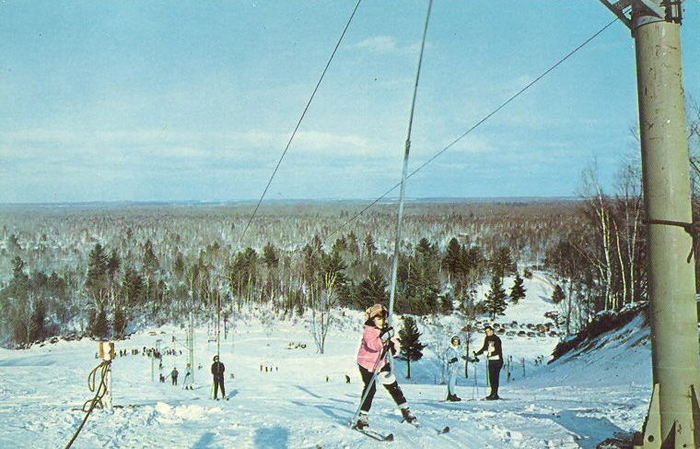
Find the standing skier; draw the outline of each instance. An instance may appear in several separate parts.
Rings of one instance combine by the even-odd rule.
[[[499,337],[494,334],[494,329],[490,326],[486,326],[485,331],[486,336],[482,348],[474,353],[475,357],[485,352],[488,360],[488,365],[489,381],[491,389],[491,394],[484,399],[488,400],[495,400],[500,399],[498,395],[499,381],[499,373],[504,364],[503,359],[501,341]]]
[[[452,336],[450,346],[446,351],[445,358],[447,362],[448,386],[447,401],[462,401],[456,394],[456,382],[460,369],[459,360],[466,358],[462,355],[460,346],[461,342],[458,336]]]
[[[189,362],[188,364],[187,362],[185,370],[185,374],[183,382],[183,388],[187,390],[192,390],[193,388],[193,377],[192,368]]]
[[[172,381],[172,385],[175,386],[177,385],[178,374],[179,374],[178,370],[174,367],[170,374],[171,376]]]
[[[393,330],[387,326],[387,309],[382,305],[376,304],[367,309],[362,340],[357,357],[358,366],[364,385],[362,396],[365,398],[360,408],[359,418],[355,424],[357,428],[362,429],[368,426],[368,415],[376,389],[376,381],[381,382],[387,390],[399,408],[405,421],[412,423],[417,420],[411,413],[406,400],[397,382],[396,378],[391,372],[391,367],[386,357],[386,352],[391,350],[394,355],[399,353],[400,347],[398,339],[393,334]],[[379,373],[373,381],[373,376],[375,372]]]
[[[213,357],[213,363],[211,366],[211,372],[213,376],[214,388],[214,399],[218,401],[218,390],[220,387],[222,398],[226,398],[224,383],[224,374],[225,368],[224,364],[219,361],[219,355]]]

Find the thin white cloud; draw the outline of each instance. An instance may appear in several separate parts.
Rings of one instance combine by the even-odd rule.
[[[379,35],[368,38],[354,45],[357,48],[366,49],[373,52],[384,53],[396,51],[398,47],[396,39],[390,36],[383,35]]]
[[[199,166],[214,164],[253,168],[268,165],[276,161],[289,138],[289,134],[255,129],[239,132],[223,132],[211,133],[144,129],[131,131],[107,130],[28,129],[9,132],[0,132],[0,159],[6,164],[10,163],[36,167],[49,164],[65,167],[106,168],[126,167],[161,167],[165,169],[185,164]],[[310,157],[319,160],[318,155],[329,155],[334,158],[359,156],[363,157],[372,156],[378,144],[360,135],[311,131],[302,131],[297,134],[291,149],[294,154],[306,159]]]
[[[376,35],[363,40],[353,45],[352,47],[368,51],[372,53],[383,54],[417,55],[420,50],[420,43],[416,43],[403,45],[398,42],[396,38],[386,35]],[[426,48],[430,48],[430,43],[426,42]]]

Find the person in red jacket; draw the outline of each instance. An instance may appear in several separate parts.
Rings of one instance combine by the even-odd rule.
[[[376,389],[376,381],[381,382],[387,390],[401,411],[404,420],[411,423],[416,421],[416,417],[411,414],[408,404],[387,360],[386,352],[391,350],[393,355],[399,354],[400,349],[399,340],[393,334],[393,329],[387,327],[387,310],[382,304],[376,304],[366,310],[366,318],[362,340],[357,357],[358,367],[364,383],[362,394],[365,398],[360,408],[359,418],[355,424],[357,428],[361,429],[368,426],[368,415]],[[372,381],[374,372],[378,372],[376,379]]]

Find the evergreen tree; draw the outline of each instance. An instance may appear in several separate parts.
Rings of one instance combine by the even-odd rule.
[[[557,284],[554,289],[551,298],[554,303],[557,304],[564,300],[566,296],[562,288],[559,284]]]
[[[54,298],[61,300],[66,300],[68,296],[67,291],[67,285],[65,279],[59,277],[55,271],[51,273],[51,274],[48,280],[49,295]]]
[[[476,246],[472,246],[462,251],[461,264],[462,266],[460,271],[466,274],[470,272],[478,273],[476,277],[481,278],[481,273],[483,272],[483,268],[486,264],[486,259],[480,247]]]
[[[30,285],[29,276],[24,271],[25,263],[18,255],[12,260],[13,270],[13,277],[9,287],[9,295],[19,300],[25,300],[29,297]]]
[[[107,337],[109,330],[109,325],[104,307],[100,306],[98,311],[94,316],[94,320],[91,324],[91,329],[93,336],[101,338]]]
[[[12,254],[22,251],[21,245],[20,245],[18,237],[15,234],[11,234],[7,239],[7,247],[8,251]]]
[[[416,255],[418,259],[426,261],[433,261],[437,262],[437,258],[439,254],[438,250],[436,245],[431,244],[426,238],[421,238],[416,248]]]
[[[423,238],[418,243],[413,257],[408,260],[403,264],[406,268],[402,270],[401,278],[405,278],[405,285],[401,288],[405,295],[406,301],[401,302],[398,307],[399,313],[410,313],[420,315],[439,312],[441,308],[439,296],[441,288],[439,274],[440,259],[436,246],[430,244],[428,240]]]
[[[358,239],[356,235],[352,230],[348,235],[347,238],[347,242],[348,250],[351,254],[355,256],[359,254],[359,246]]]
[[[344,236],[337,239],[336,240],[333,245],[331,251],[335,253],[335,252],[339,253],[343,251],[347,250],[347,242]]]
[[[122,281],[122,294],[125,298],[128,305],[132,306],[144,303],[145,297],[144,298],[146,286],[143,277],[133,267],[127,267]]]
[[[37,300],[34,304],[34,308],[31,319],[31,340],[39,340],[44,338],[46,333],[45,322],[47,311],[45,302],[41,300]]]
[[[460,273],[462,264],[461,263],[463,248],[456,238],[452,238],[449,242],[442,263],[443,268],[447,271],[450,276],[450,280],[454,280]]]
[[[376,253],[377,248],[375,244],[374,239],[368,232],[364,240],[364,247],[365,255],[370,258]]]
[[[107,262],[107,271],[110,281],[116,279],[119,273],[121,262],[118,254],[115,248],[111,253]]]
[[[256,251],[249,247],[237,253],[229,270],[229,274],[228,278],[232,291],[240,297],[251,298],[254,292],[254,289],[257,283],[257,265],[258,257]],[[200,285],[203,285],[204,275],[206,271],[200,269]]]
[[[403,321],[403,327],[399,332],[399,341],[401,345],[400,358],[407,361],[407,378],[411,378],[410,362],[420,360],[423,355],[422,351],[426,346],[419,341],[421,334],[418,330],[415,319],[405,314],[402,319]]]
[[[173,267],[173,271],[175,275],[178,279],[182,279],[182,278],[185,273],[186,268],[183,256],[178,250]]]
[[[108,289],[108,257],[101,244],[97,243],[89,255],[88,270],[85,285],[89,295],[93,298],[100,300],[106,297]]]
[[[495,319],[497,315],[504,315],[504,312],[507,306],[506,299],[506,294],[502,284],[502,279],[496,274],[494,274],[491,280],[490,289],[486,296],[486,304],[485,304],[487,311],[491,314],[491,319]]]
[[[334,287],[338,289],[343,287],[348,283],[348,278],[345,272],[347,265],[338,252],[333,252],[328,255],[322,255],[321,267],[322,275],[322,279],[334,279]]]
[[[323,257],[325,254],[322,249],[316,249],[310,244],[306,244],[302,250],[303,257],[302,268],[302,276],[307,285],[316,286],[321,284],[320,275],[321,277],[321,265]]]
[[[490,262],[491,268],[494,274],[501,278],[512,273],[516,272],[516,266],[513,260],[510,252],[510,248],[506,247],[500,247],[496,252],[492,258]]]
[[[519,300],[525,297],[526,290],[523,285],[523,280],[517,272],[514,281],[514,283],[511,289],[510,294],[511,301],[516,304],[520,301]]]
[[[454,307],[453,298],[451,294],[446,294],[439,297],[440,313],[444,315],[451,315],[454,311]]]
[[[371,265],[368,275],[369,276],[358,285],[358,306],[363,310],[375,304],[384,304],[388,302],[389,295],[387,291],[387,283],[379,268],[375,265]]]
[[[151,240],[150,239],[144,244],[143,267],[145,272],[149,274],[153,274],[159,267],[159,261],[155,253]]]
[[[262,256],[263,262],[269,269],[277,267],[279,263],[279,258],[276,251],[274,246],[269,242],[263,247]]]
[[[123,338],[128,323],[127,322],[126,314],[123,307],[119,306],[116,306],[114,311],[113,324],[114,333],[117,338]]]

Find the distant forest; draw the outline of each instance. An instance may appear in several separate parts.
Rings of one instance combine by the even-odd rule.
[[[0,327],[4,344],[21,346],[56,334],[66,334],[121,337],[130,325],[184,321],[191,311],[203,318],[220,311],[225,319],[245,305],[264,305],[279,317],[326,314],[338,307],[363,309],[377,302],[387,303],[395,231],[396,205],[378,204],[353,220],[365,205],[358,202],[298,203],[263,205],[241,241],[241,235],[252,213],[252,206],[194,206],[160,205],[38,207],[4,206],[0,215]],[[474,202],[414,201],[407,204],[402,237],[395,312],[419,315],[461,313],[466,319],[485,312],[496,318],[511,303],[522,297],[522,278],[542,269],[559,281],[553,299],[561,308],[560,323],[571,334],[599,311],[621,309],[624,305],[646,298],[646,275],[643,261],[645,244],[638,180],[633,172],[628,172],[629,187],[612,196],[601,193],[592,169],[584,177],[592,194],[580,200]],[[485,302],[475,302],[475,286],[485,282],[492,285]],[[504,276],[516,275],[514,285],[503,285]]]

